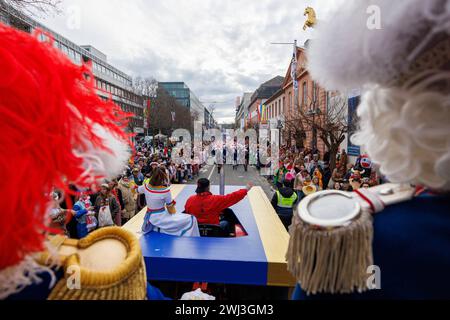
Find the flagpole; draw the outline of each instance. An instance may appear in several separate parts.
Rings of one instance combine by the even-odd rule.
[[[296,83],[297,79],[296,80],[297,76],[296,70],[292,70],[292,67],[295,60],[295,63],[296,67],[298,62],[297,47],[297,40],[294,40],[294,42],[292,42],[270,43],[273,45],[293,45],[293,51],[294,49],[293,56],[293,60],[291,63],[291,74],[294,90],[295,101],[294,104],[295,107],[298,107],[298,102],[299,92],[298,83]],[[281,132],[280,134],[280,141],[281,139]]]

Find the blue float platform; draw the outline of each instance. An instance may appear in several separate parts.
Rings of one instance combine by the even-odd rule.
[[[246,285],[279,286],[291,287],[295,286],[295,281],[287,271],[286,266],[285,254],[288,246],[289,236],[263,191],[261,187],[254,187],[244,200],[231,208],[235,213],[248,235],[240,238],[200,238],[176,237],[154,232],[143,236],[140,230],[146,210],[146,208],[123,227],[134,233],[140,240],[143,256],[146,264],[147,276],[149,280],[184,282],[203,282]],[[187,199],[194,194],[196,186],[188,185],[173,185],[171,188],[173,197],[177,200],[177,212],[182,212]],[[226,194],[242,188],[235,186],[227,186]],[[213,186],[212,192],[218,194],[219,188]]]

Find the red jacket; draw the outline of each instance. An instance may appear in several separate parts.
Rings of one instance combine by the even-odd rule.
[[[199,224],[207,224],[218,225],[220,221],[219,217],[224,210],[234,205],[239,202],[246,197],[247,193],[247,189],[243,189],[224,196],[218,195],[214,195],[209,192],[207,192],[190,197],[186,203],[185,208],[185,212],[192,215],[196,217]]]

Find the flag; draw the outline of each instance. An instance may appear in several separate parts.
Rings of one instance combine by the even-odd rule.
[[[297,79],[297,69],[298,63],[296,55],[296,52],[294,52],[292,60],[291,69],[291,76],[293,83],[295,98],[298,99],[299,93],[299,85]],[[296,46],[295,45],[294,50],[297,50]]]
[[[258,105],[256,109],[257,113],[257,122],[259,123],[261,120],[261,112],[262,104],[259,105],[259,107]]]
[[[267,120],[267,111],[266,106],[264,103],[262,106],[262,117],[261,122],[265,123]]]
[[[291,68],[291,76],[294,81],[296,78],[297,62],[297,60],[295,54],[294,54],[292,59]]]

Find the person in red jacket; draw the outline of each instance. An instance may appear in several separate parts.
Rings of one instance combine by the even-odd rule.
[[[239,202],[247,196],[248,192],[253,186],[249,183],[246,189],[242,189],[227,195],[213,195],[210,191],[210,180],[203,178],[198,180],[197,185],[196,194],[188,199],[185,205],[185,212],[196,217],[199,225],[219,225],[224,231],[228,231],[230,223],[226,220],[220,221],[220,217],[225,210]]]

